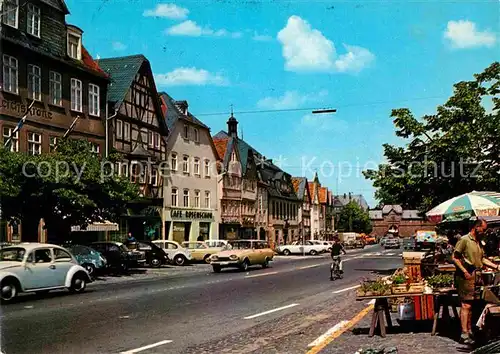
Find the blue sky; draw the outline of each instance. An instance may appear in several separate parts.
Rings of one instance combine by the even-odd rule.
[[[371,183],[362,177],[361,170],[383,162],[383,142],[402,144],[395,136],[390,114],[392,108],[409,107],[417,117],[434,112],[436,107],[450,96],[453,83],[468,79],[499,58],[498,34],[500,26],[498,1],[467,2],[341,1],[196,1],[166,2],[123,0],[66,0],[71,13],[67,21],[84,29],[84,44],[93,56],[102,58],[142,53],[151,61],[159,90],[165,90],[176,99],[188,100],[191,111],[212,128],[213,135],[226,127],[228,114],[206,115],[210,113],[229,112],[232,103],[245,140],[265,155],[280,162],[283,169],[293,175],[311,177],[317,168],[322,183],[338,194],[350,192],[364,194],[370,205],[375,205]],[[237,115],[239,112],[261,110],[319,108],[338,108],[338,113],[330,115],[311,115],[308,110]]]

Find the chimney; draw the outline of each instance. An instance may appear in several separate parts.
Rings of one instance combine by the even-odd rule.
[[[352,200],[351,192],[349,192],[349,200]]]
[[[348,194],[344,193],[344,199],[347,199],[347,195]]]
[[[231,113],[231,115],[228,121],[227,122],[228,128],[228,132],[229,136],[236,138],[238,137],[237,129],[238,123],[238,122],[234,116],[233,117],[233,113]]]
[[[180,110],[182,114],[187,115],[188,113],[188,102],[184,100],[180,101],[175,101],[174,103],[176,107]]]

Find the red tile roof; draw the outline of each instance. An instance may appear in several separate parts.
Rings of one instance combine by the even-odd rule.
[[[163,96],[163,95],[158,96],[160,97],[162,112],[164,117],[166,117],[167,109],[167,105]]]
[[[86,66],[92,70],[102,73],[107,75],[99,66],[89,53],[83,45],[82,47],[82,60],[85,66]]]
[[[322,204],[326,204],[327,202],[327,194],[328,196],[327,188],[325,187],[320,187],[319,192],[319,202]]]
[[[311,200],[314,200],[314,182],[308,182],[308,187],[311,198]]]
[[[294,189],[295,193],[298,193],[299,192],[299,188],[301,181],[301,179],[300,178],[292,177],[292,182]]]
[[[214,144],[218,154],[220,160],[224,160],[225,155],[226,153],[227,147],[229,140],[229,138],[225,138],[223,139],[213,139]]]

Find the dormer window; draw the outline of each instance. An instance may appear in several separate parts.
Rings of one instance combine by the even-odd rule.
[[[67,52],[68,56],[72,58],[77,60],[81,60],[82,56],[81,54],[82,50],[82,35],[83,31],[78,28],[74,26],[67,26]]]
[[[40,38],[40,8],[32,4],[28,4],[27,23],[27,29],[28,33],[36,37]]]
[[[18,24],[19,8],[18,0],[5,0],[4,2],[3,0],[2,22],[7,25],[16,28],[18,28]]]

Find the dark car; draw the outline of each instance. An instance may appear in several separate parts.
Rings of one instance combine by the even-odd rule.
[[[108,267],[115,269],[119,269],[125,271],[131,267],[135,267],[142,264],[146,263],[145,253],[129,250],[122,242],[104,241],[102,242],[95,242],[89,245],[99,252],[105,257],[108,262]]]
[[[94,275],[98,271],[102,272],[107,266],[107,261],[103,255],[99,252],[90,247],[82,245],[69,245],[64,247],[69,250],[75,257],[78,262],[85,268],[90,275]]]
[[[170,261],[167,255],[160,247],[153,243],[149,241],[127,241],[123,244],[130,250],[137,251],[143,253],[147,263],[152,267],[157,268],[169,263]]]

